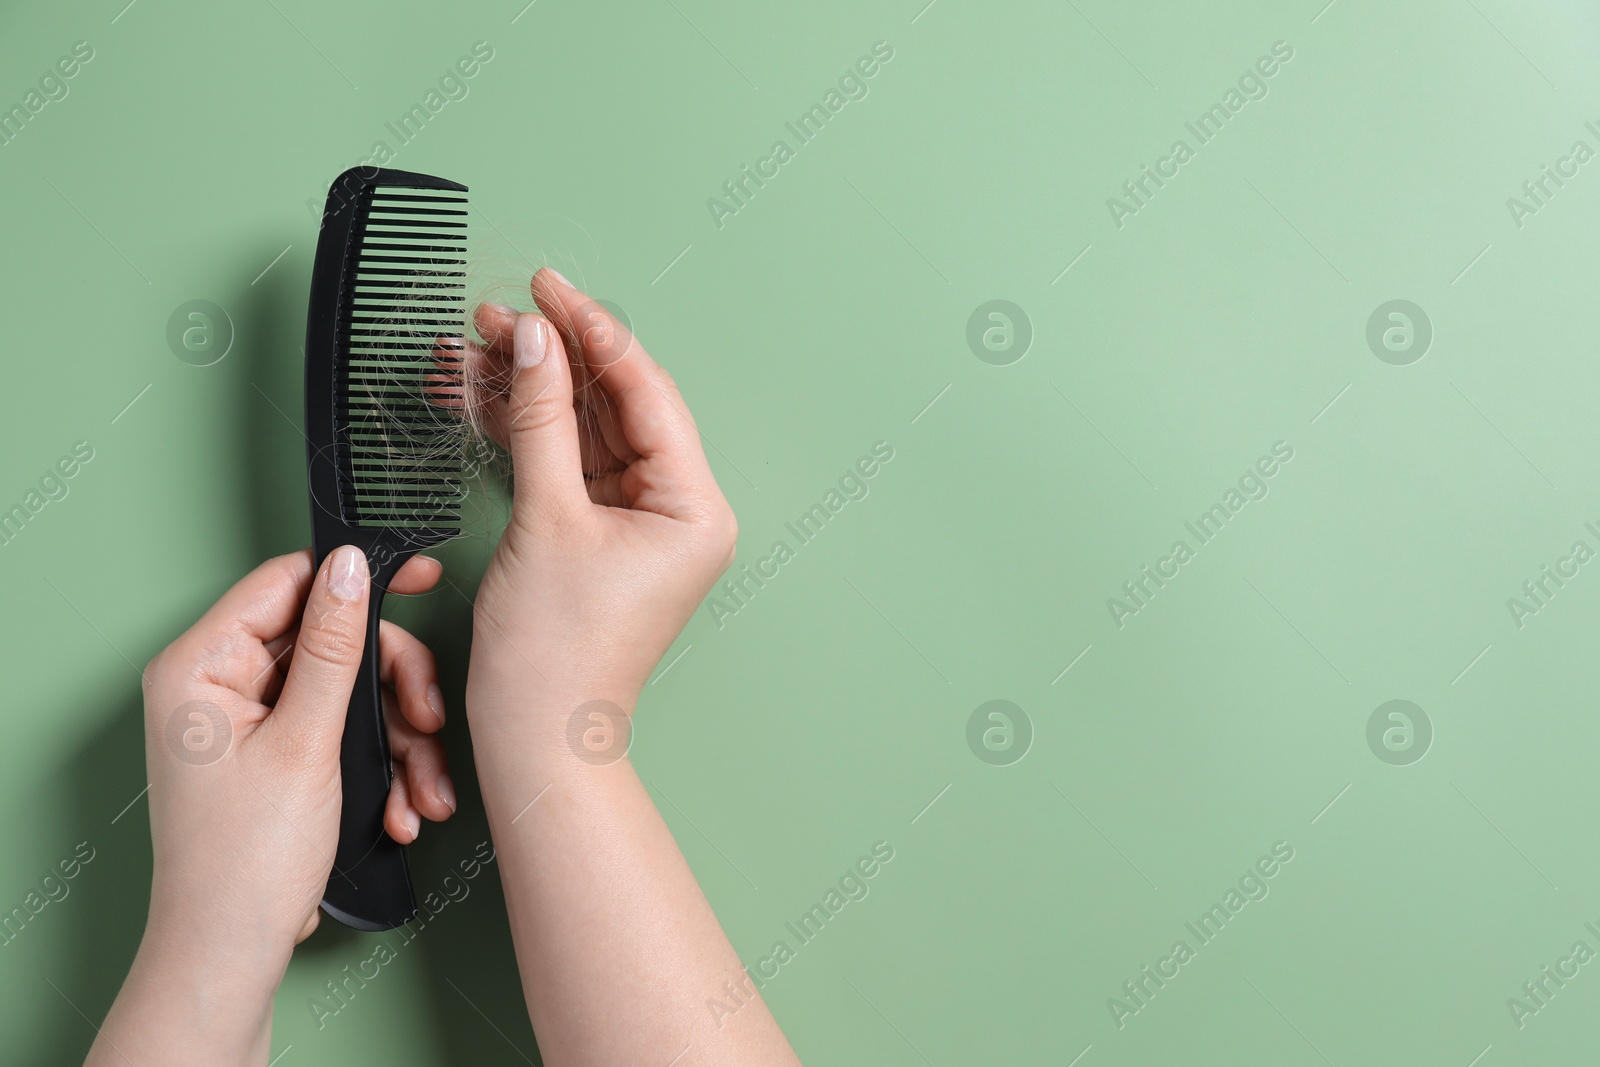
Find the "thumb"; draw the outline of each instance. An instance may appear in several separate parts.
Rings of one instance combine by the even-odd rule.
[[[299,736],[338,742],[363,654],[367,628],[367,611],[370,581],[366,558],[359,548],[347,545],[331,551],[312,583],[285,683],[269,721],[274,727]]]
[[[530,515],[534,506],[567,508],[587,503],[573,401],[572,371],[560,335],[545,318],[534,314],[521,314],[515,324],[511,382],[507,414],[508,448],[512,458],[514,479],[513,517]]]

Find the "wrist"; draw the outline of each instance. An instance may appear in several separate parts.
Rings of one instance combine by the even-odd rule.
[[[532,712],[547,712],[556,705],[568,710],[588,700],[602,698],[631,710],[661,652],[639,647],[637,640],[620,633],[602,634],[604,623],[576,623],[530,627],[475,618],[467,687],[469,714],[475,706],[482,718],[505,710],[511,717],[524,718]]]
[[[508,663],[502,657],[487,662],[474,656],[469,671],[465,695],[466,712],[473,730],[502,736],[507,741],[561,748],[571,721],[586,705],[596,704],[597,708],[630,717],[641,693],[639,683],[610,672],[581,665],[562,664],[559,674],[546,665],[541,671],[524,662]]]
[[[487,794],[500,781],[515,782],[519,789],[532,779],[547,784],[625,761],[633,740],[632,713],[639,697],[637,686],[594,678],[518,676],[498,678],[486,671],[469,674],[465,705],[480,778]]]
[[[163,871],[158,861],[141,949],[169,966],[184,968],[201,980],[234,983],[241,989],[271,998],[287,967],[304,919],[289,919],[286,914],[293,906],[282,900],[265,901],[229,885],[206,885],[201,870]]]
[[[270,1045],[273,999],[288,961],[261,958],[233,943],[202,945],[199,938],[187,936],[152,918],[105,1030],[119,1048],[141,1048],[170,1065],[264,1062]]]

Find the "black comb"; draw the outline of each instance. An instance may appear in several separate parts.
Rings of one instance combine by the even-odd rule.
[[[357,167],[335,179],[325,207],[312,276],[306,342],[306,427],[315,565],[340,545],[353,544],[365,551],[372,579],[364,655],[345,721],[341,751],[343,801],[337,852],[321,907],[336,919],[359,930],[389,930],[411,919],[417,911],[403,848],[386,833],[382,821],[392,774],[381,700],[378,639],[381,604],[390,580],[414,553],[458,534],[462,490],[459,422],[451,411],[434,403],[461,397],[461,356],[435,358],[435,338],[459,336],[464,326],[466,187],[440,178],[396,170]]]

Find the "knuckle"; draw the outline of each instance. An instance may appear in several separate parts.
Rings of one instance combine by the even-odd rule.
[[[664,368],[657,368],[662,391],[678,414],[692,427],[698,426],[693,413],[677,382]]]
[[[545,392],[522,404],[513,400],[508,425],[511,431],[518,434],[544,431],[554,425],[563,413],[563,405],[550,395],[551,391],[548,387]]]
[[[654,372],[654,388],[667,402],[669,406],[689,427],[694,428],[697,424],[685,398],[676,382],[666,370],[658,366]]]
[[[600,304],[590,301],[580,311],[579,318],[573,325],[580,354],[619,346],[623,338],[620,326]]]
[[[149,691],[157,684],[164,671],[164,660],[167,655],[167,650],[163,650],[152,658],[143,669],[141,676],[142,691]]]
[[[728,509],[716,525],[714,537],[714,541],[722,550],[725,559],[724,567],[731,566],[737,553],[738,522],[732,511]]]
[[[705,502],[703,510],[702,526],[706,529],[711,540],[720,545],[726,546],[736,541],[738,533],[738,524],[737,517],[732,507],[720,493],[712,491]]]
[[[437,777],[444,765],[444,750],[437,738],[424,736],[418,737],[407,735],[403,760],[406,770],[415,776],[416,780],[425,781]],[[391,731],[391,751],[401,742]]]
[[[147,693],[154,689],[180,687],[208,657],[203,643],[194,640],[186,633],[175,640],[152,658],[141,673],[141,691]]]
[[[333,666],[346,667],[358,661],[363,649],[364,635],[357,621],[348,617],[346,613],[331,613],[317,620],[315,625],[302,629],[298,652]]]
[[[437,683],[437,666],[432,653],[420,645],[409,648],[393,662],[393,684],[397,694],[403,694],[408,701],[424,700],[428,686]]]
[[[406,644],[403,654],[398,658],[396,667],[397,681],[403,677],[419,689],[437,680],[438,671],[437,660],[432,650],[420,640],[414,638]]]
[[[736,515],[726,501],[718,500],[707,505],[700,514],[696,523],[700,531],[698,540],[707,559],[714,562],[720,574],[734,563],[737,552],[738,524]]]

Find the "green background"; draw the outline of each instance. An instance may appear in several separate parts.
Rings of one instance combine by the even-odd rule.
[[[247,568],[309,541],[300,417],[300,349],[318,202],[334,176],[388,141],[395,164],[471,185],[476,286],[503,299],[546,263],[619,306],[692,403],[752,563],[880,440],[895,459],[731,619],[699,611],[645,692],[634,757],[741,955],[751,965],[878,840],[895,858],[765,989],[771,1007],[807,1063],[1568,1065],[1600,1035],[1600,964],[1587,965],[1519,1029],[1506,1002],[1600,923],[1600,863],[1593,848],[1598,564],[1587,565],[1519,628],[1506,603],[1600,521],[1592,405],[1600,161],[1590,162],[1519,226],[1506,202],[1600,123],[1593,6],[1492,0],[1175,3],[634,3],[358,3],[8,3],[0,17],[0,105],[10,107],[80,39],[95,56],[0,154],[8,413],[0,422],[0,509],[19,502],[80,439],[96,456],[0,553],[6,742],[0,755],[0,910],[15,906],[82,840],[96,859],[0,953],[0,1014],[10,1063],[80,1059],[138,944],[150,868],[137,671]],[[538,1058],[518,990],[497,876],[486,873],[320,1030],[307,1001],[376,942],[328,923],[296,956],[277,1004],[277,1063],[512,1064]],[[505,508],[487,488],[464,537],[444,551],[450,585],[393,609],[441,654],[463,812],[411,850],[418,889],[431,888],[486,835],[459,711],[472,592]],[[1280,440],[1294,458],[1121,629],[1106,604]],[[1177,940],[1280,840],[1295,857],[1122,1028],[1106,1003]],[[715,224],[708,203],[880,41],[894,58],[734,216]],[[1278,40],[1294,57],[1121,228],[1106,201],[1157,159]],[[192,299],[222,307],[235,337],[214,366],[180,361],[165,339],[170,314]],[[1424,308],[1434,336],[1421,360],[1393,366],[1367,345],[1367,318],[1395,298]],[[1415,701],[1433,727],[1424,759],[1394,766],[1368,746],[1368,718],[1389,699]],[[1034,335],[1022,359],[997,367],[968,346],[968,317],[995,298],[1020,306]],[[1024,758],[995,766],[968,746],[968,717],[990,699],[1015,701],[1032,727]],[[494,56],[408,145],[387,130],[481,39]]]

